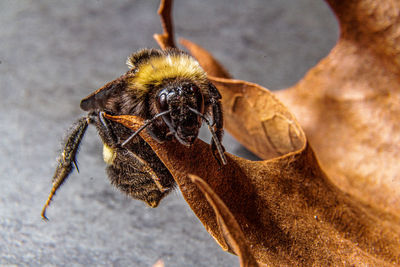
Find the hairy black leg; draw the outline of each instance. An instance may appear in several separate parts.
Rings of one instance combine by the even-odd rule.
[[[223,151],[225,151],[224,147],[222,146],[223,128],[223,115],[222,111],[221,102],[220,103],[221,96],[219,92],[215,86],[211,83],[209,85],[209,92],[210,98],[208,99],[208,103],[212,108],[213,123],[212,124],[213,129]],[[212,150],[214,156],[221,165],[221,163],[216,154],[216,153],[219,149],[217,144],[216,143],[216,139],[213,138],[211,142],[211,146]]]
[[[109,124],[111,123],[104,117],[104,112],[99,112],[98,115],[93,117],[93,121],[94,121],[98,129],[99,133],[105,142],[112,145],[114,147],[116,147],[118,143],[118,139],[117,137],[111,129]]]
[[[46,210],[59,187],[64,183],[69,175],[73,169],[73,163],[77,170],[76,157],[79,147],[79,146],[86,131],[87,127],[90,122],[90,117],[85,117],[79,119],[71,128],[70,132],[66,139],[63,151],[61,155],[58,159],[58,164],[52,180],[53,186],[46,202],[44,206],[41,214],[43,219],[47,220],[46,214]]]
[[[219,101],[213,105],[213,127],[215,132],[216,138],[213,138],[211,142],[211,147],[214,157],[216,157],[216,153],[218,149],[219,151],[218,145],[216,142],[217,139],[220,144],[220,145],[222,152],[222,154],[225,150],[222,144],[223,130],[223,120],[221,107],[221,103]],[[226,162],[225,163],[223,162],[225,166]]]

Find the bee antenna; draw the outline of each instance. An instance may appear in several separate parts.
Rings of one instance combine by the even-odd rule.
[[[221,158],[223,165],[226,165],[227,163],[226,157],[225,157],[224,153],[224,149],[223,149],[219,139],[217,137],[214,130],[213,129],[209,120],[201,113],[195,109],[189,107],[190,112],[191,111],[202,118],[206,123],[211,133],[219,154]]]
[[[147,120],[144,125],[143,125],[127,139],[121,144],[122,147],[126,146],[129,142],[143,130],[152,123],[158,118],[161,116],[165,115],[171,112],[168,110],[163,112],[162,112],[155,115],[151,120]]]

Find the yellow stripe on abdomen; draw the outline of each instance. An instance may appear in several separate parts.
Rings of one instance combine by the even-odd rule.
[[[115,150],[106,144],[104,142],[103,149],[103,159],[106,164],[111,165],[112,165],[114,160],[115,160],[116,156],[116,154]]]

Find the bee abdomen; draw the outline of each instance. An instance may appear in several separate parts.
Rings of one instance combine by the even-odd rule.
[[[156,207],[169,190],[161,192],[149,174],[145,172],[141,172],[137,170],[131,166],[127,166],[123,163],[118,165],[118,160],[114,160],[114,164],[107,166],[107,172],[112,184],[120,190],[129,196],[135,199],[141,200],[145,202],[151,207]]]

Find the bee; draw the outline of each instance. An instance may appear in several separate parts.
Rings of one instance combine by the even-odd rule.
[[[78,120],[71,128],[65,140],[63,152],[58,160],[58,165],[53,177],[53,186],[42,212],[42,218],[47,219],[45,212],[57,190],[67,178],[74,168],[79,172],[76,162],[76,158],[79,146],[89,124],[95,125],[103,144],[103,159],[107,165],[106,170],[112,184],[132,198],[144,201],[151,207],[157,207],[162,198],[166,196],[175,186],[174,179],[169,171],[151,148],[138,133],[145,129],[153,139],[160,143],[175,139],[184,146],[191,146],[197,138],[202,122],[206,123],[212,135],[211,146],[213,155],[220,164],[227,164],[222,144],[223,128],[223,116],[221,104],[221,96],[217,89],[207,78],[206,74],[197,61],[185,52],[178,49],[159,50],[155,49],[143,49],[127,58],[127,63],[130,68],[126,73],[115,80],[108,83],[82,100],[79,106],[89,114]],[[117,123],[105,118],[104,114],[115,115],[135,115],[143,118],[147,121],[135,132]]]

